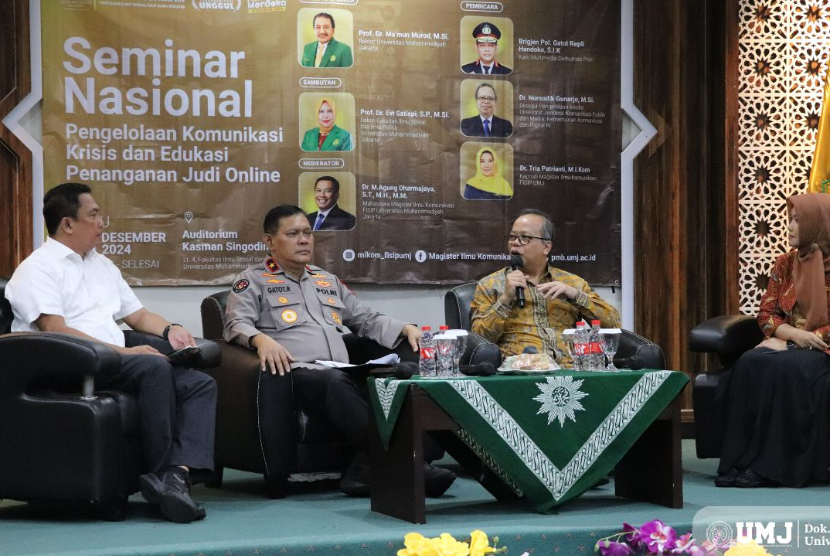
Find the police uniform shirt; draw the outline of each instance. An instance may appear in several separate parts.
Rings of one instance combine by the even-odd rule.
[[[74,328],[100,341],[124,347],[125,343],[123,332],[118,325],[117,321],[141,309],[142,305],[123,278],[118,268],[106,257],[93,249],[83,257],[59,241],[50,238],[29,256],[17,269],[6,287],[5,294],[12,306],[14,316],[12,332],[39,330],[33,323],[42,314],[62,316],[69,327]]]
[[[272,260],[268,259],[264,264],[251,266],[235,278],[227,301],[224,335],[226,341],[248,346],[252,337],[262,332],[285,347],[296,361],[291,367],[302,366],[319,359],[348,362],[348,355],[342,335],[351,331],[360,336],[369,338],[390,349],[398,343],[400,334],[406,323],[374,311],[366,305],[334,275],[316,266],[308,265],[298,280],[290,276]]]

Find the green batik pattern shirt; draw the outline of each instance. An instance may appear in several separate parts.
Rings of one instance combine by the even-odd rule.
[[[575,300],[553,299],[546,300],[533,286],[525,290],[526,303],[524,308],[519,308],[516,302],[511,305],[505,305],[499,300],[505,288],[506,275],[511,268],[505,268],[483,278],[478,282],[472,304],[472,331],[489,341],[498,344],[503,357],[519,354],[528,346],[535,346],[540,353],[548,353],[561,364],[569,365],[571,360],[561,331],[573,327],[578,320],[601,320],[602,327],[611,328],[620,326],[619,312],[603,299],[579,276],[550,266],[540,282],[560,281],[575,288],[579,292]]]

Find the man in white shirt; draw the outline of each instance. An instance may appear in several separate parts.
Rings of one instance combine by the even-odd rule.
[[[190,498],[190,470],[212,471],[215,422],[216,386],[212,378],[198,371],[172,366],[167,357],[149,345],[126,347],[124,334],[116,321],[122,321],[135,330],[164,337],[175,350],[195,345],[194,338],[185,328],[143,308],[115,265],[94,249],[100,245],[103,232],[103,221],[89,186],[65,182],[45,194],[43,213],[50,238],[17,267],[5,291],[14,313],[13,331],[44,331],[70,334],[107,344],[122,355],[122,369],[117,375],[96,378],[98,388],[125,391],[138,398],[145,463],[149,472],[141,477],[141,491],[148,502],[159,505],[163,516],[170,521],[185,523],[204,518],[205,510]]]

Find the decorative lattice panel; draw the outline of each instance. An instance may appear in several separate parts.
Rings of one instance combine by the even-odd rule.
[[[825,0],[740,0],[739,19],[739,121],[738,125],[739,157],[738,179],[739,219],[739,287],[741,312],[753,315],[757,310],[775,257],[788,249],[786,228],[787,220],[785,201],[787,196],[807,191],[809,174],[815,143],[830,48],[830,3]]]

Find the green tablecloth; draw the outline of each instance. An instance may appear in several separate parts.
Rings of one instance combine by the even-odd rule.
[[[545,512],[583,493],[613,469],[638,438],[672,401],[689,380],[685,374],[674,371],[659,370],[655,371],[625,371],[612,373],[559,371],[553,374],[474,377],[439,380],[414,377],[410,380],[370,379],[369,392],[382,442],[387,447],[409,385],[414,384],[426,391],[460,426],[454,433],[519,495],[530,499],[539,511]]]

